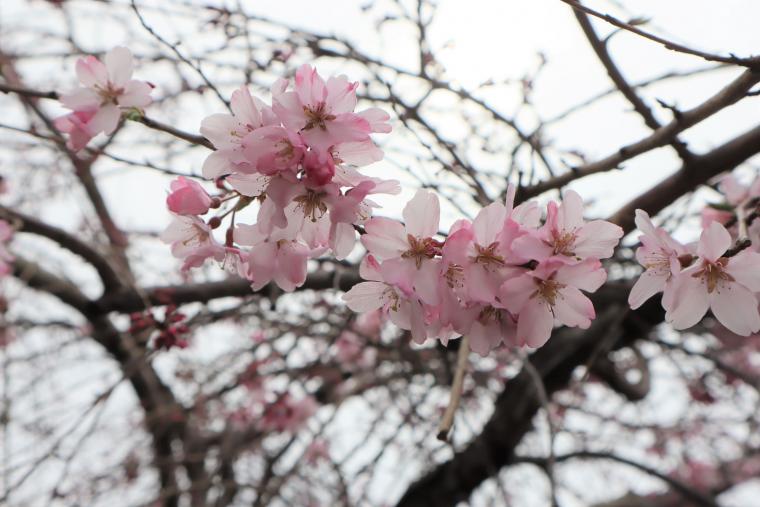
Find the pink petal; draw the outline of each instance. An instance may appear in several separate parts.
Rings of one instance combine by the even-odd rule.
[[[331,240],[330,245],[337,259],[340,260],[345,259],[352,251],[356,242],[356,231],[351,223],[336,223],[331,230]]]
[[[358,113],[358,115],[365,119],[370,125],[371,132],[382,133],[389,133],[392,129],[389,123],[390,117],[387,112],[379,108],[369,108]]]
[[[307,274],[308,248],[306,246],[295,241],[285,242],[279,249],[278,254],[278,267],[273,279],[279,287],[286,292],[290,292],[294,290],[305,282]]]
[[[664,290],[668,278],[668,274],[652,270],[646,270],[639,278],[634,285],[629,295],[628,302],[632,309],[637,309],[645,302],[654,295]]]
[[[233,174],[224,179],[233,187],[233,188],[245,196],[254,197],[261,195],[264,192],[270,181],[269,177],[264,176],[257,174]],[[204,177],[210,178],[204,172]]]
[[[736,205],[746,198],[747,194],[747,188],[738,181],[734,175],[729,174],[720,181],[719,188],[722,193],[723,193],[730,204]]]
[[[760,330],[760,314],[758,310],[758,301],[754,294],[737,283],[726,283],[710,294],[710,307],[716,318],[727,328],[738,335],[747,336]]]
[[[731,245],[731,236],[724,226],[717,222],[713,222],[702,232],[697,249],[697,254],[701,257],[709,261],[714,262],[725,253]]]
[[[512,250],[515,255],[525,258],[540,261],[546,260],[553,255],[553,248],[537,236],[540,232],[532,231],[527,234],[515,239],[512,245]]]
[[[614,249],[623,235],[623,229],[616,225],[606,221],[600,220],[594,220],[583,225],[578,231],[573,250],[576,255],[582,258],[591,258],[602,259],[611,257],[614,253]]]
[[[276,243],[268,242],[259,244],[251,250],[248,260],[249,274],[253,290],[259,290],[265,286],[273,279],[276,270],[278,250]]]
[[[419,269],[414,271],[413,275],[413,284],[415,291],[422,301],[429,305],[438,305],[440,298],[439,292],[440,282],[440,260],[436,259],[424,260]]]
[[[365,224],[366,234],[361,236],[361,242],[369,252],[378,257],[378,259],[383,260],[400,256],[404,251],[408,250],[409,246],[404,229],[403,225],[393,220],[381,217],[369,219]]]
[[[77,76],[82,84],[87,87],[101,86],[106,88],[108,80],[108,73],[105,65],[93,56],[86,56],[88,57],[78,59],[76,63],[76,70]]]
[[[342,297],[348,307],[355,312],[366,312],[376,310],[382,307],[384,303],[383,294],[388,286],[381,282],[371,282],[362,282],[355,285],[346,293]]]
[[[406,205],[403,210],[403,216],[405,223],[406,232],[418,238],[426,238],[434,236],[438,231],[440,212],[440,205],[437,195],[432,192],[421,189],[416,192],[414,196]]]
[[[593,318],[595,318],[595,311],[592,302],[576,288],[568,286],[559,291],[559,296],[553,309],[555,318],[561,323],[567,326],[585,329],[589,327]]]
[[[227,152],[223,150],[212,152],[206,159],[202,167],[202,173],[205,178],[210,179],[215,179],[223,175],[231,173],[234,169]]]
[[[343,163],[359,167],[364,166],[383,159],[383,151],[377,147],[371,139],[366,139],[362,141],[340,143],[333,148],[333,157]]]
[[[483,325],[481,322],[476,320],[469,329],[470,346],[471,350],[477,353],[483,357],[487,356],[489,352],[500,344],[502,340],[500,327],[494,323],[489,321],[487,325]]]
[[[236,119],[252,128],[260,127],[263,123],[262,115],[247,87],[244,85],[232,93],[230,104],[233,113]]]
[[[525,344],[533,348],[542,347],[550,337],[553,327],[554,319],[550,307],[539,298],[533,298],[525,305],[519,313],[516,336],[516,342],[519,344]]]
[[[330,110],[334,114],[353,112],[357,102],[356,93],[356,89],[359,83],[352,83],[347,80],[346,76],[342,75],[329,78],[326,84],[327,102],[330,106]]]
[[[584,223],[583,217],[584,205],[582,199],[578,193],[572,190],[566,190],[563,199],[558,211],[557,222],[559,230],[565,230],[570,232],[581,227]]]
[[[537,289],[537,285],[534,277],[526,273],[506,281],[501,285],[498,295],[502,306],[514,314],[519,313],[528,301],[533,296]]]
[[[607,275],[600,262],[595,259],[589,259],[574,265],[560,265],[555,276],[555,280],[563,284],[569,285],[588,292],[595,292],[607,280]]]
[[[232,133],[238,129],[239,124],[232,115],[217,113],[206,117],[202,120],[200,130],[201,134],[209,140],[218,149],[238,147],[238,143],[233,141]]]
[[[105,63],[108,73],[108,79],[116,88],[124,88],[130,79],[133,71],[133,60],[131,52],[126,47],[115,47],[105,55]]]
[[[316,69],[304,63],[296,72],[294,88],[301,102],[305,106],[315,106],[326,100],[327,92],[324,81],[318,73]]]
[[[753,252],[749,250],[744,250],[735,256],[730,258],[725,270],[728,273],[739,283],[754,292],[760,292],[760,253]]]
[[[486,247],[495,241],[497,236],[503,228],[506,218],[506,209],[500,202],[495,202],[484,208],[480,211],[474,220],[472,226],[475,238],[475,242],[480,245]]]
[[[79,111],[84,110],[95,110],[100,106],[101,100],[100,96],[96,92],[89,88],[80,87],[68,93],[62,95],[60,99],[61,103],[66,107],[70,109]]]
[[[121,111],[116,105],[108,104],[99,109],[90,121],[88,125],[92,132],[102,132],[108,135],[112,134],[117,127],[121,116]]]
[[[698,279],[691,276],[695,270],[685,270],[674,278],[671,287],[666,289],[666,294],[663,298],[663,306],[667,306],[666,321],[672,324],[675,329],[685,329],[693,326],[699,322],[705,314],[709,307],[709,299],[705,285]]]
[[[146,107],[152,103],[152,98],[149,96],[153,89],[147,82],[135,80],[130,80],[126,85],[124,91],[117,99],[120,106],[125,107],[134,107],[141,108]]]

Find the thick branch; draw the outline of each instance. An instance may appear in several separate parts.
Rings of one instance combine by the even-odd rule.
[[[45,223],[37,219],[0,205],[0,217],[12,223],[22,231],[45,237],[55,242],[64,248],[81,257],[95,268],[104,286],[104,293],[117,289],[121,284],[119,277],[105,257],[87,244],[71,234],[63,230]]]
[[[649,136],[637,142],[621,148],[613,154],[596,162],[590,163],[524,189],[520,193],[520,199],[527,199],[549,190],[559,188],[577,179],[616,168],[623,162],[659,147],[669,144],[681,132],[697,124],[712,115],[743,98],[746,94],[756,83],[760,82],[760,73],[745,71],[736,79],[712,97],[698,106],[682,113],[671,122],[655,131]]]
[[[584,12],[576,10],[575,15],[584,33],[597,56],[607,71],[610,78],[621,93],[632,105],[634,109],[643,119],[646,125],[653,130],[657,130],[662,126],[645,102],[640,98],[614,62],[607,48],[607,44],[599,39],[588,17]],[[686,161],[693,156],[683,142],[674,137],[670,143],[682,160]]]
[[[608,14],[604,14],[594,10],[581,4],[579,0],[559,0],[569,5],[577,11],[582,11],[588,14],[603,20],[617,27],[630,32],[657,43],[672,51],[699,57],[709,61],[731,64],[745,67],[755,70],[760,70],[760,57],[741,58],[734,55],[726,56],[713,54],[691,48],[671,41],[642,30],[631,24],[618,19]]]

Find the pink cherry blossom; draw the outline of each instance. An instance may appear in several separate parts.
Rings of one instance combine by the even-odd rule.
[[[687,254],[686,248],[674,239],[663,229],[653,225],[648,214],[644,210],[637,209],[635,221],[636,225],[643,234],[638,238],[642,245],[636,250],[636,258],[645,270],[634,285],[629,296],[628,301],[632,309],[636,309],[655,294],[664,290],[667,283],[671,280],[672,276],[680,271],[680,263],[679,258]]]
[[[365,223],[366,234],[362,236],[361,241],[371,254],[383,262],[381,268],[384,280],[400,287],[407,292],[415,291],[423,301],[429,304],[436,304],[438,299],[439,262],[433,259],[440,251],[440,243],[432,238],[437,234],[440,214],[440,205],[436,195],[426,190],[419,190],[403,210],[405,226],[386,218],[373,218]]]
[[[167,207],[174,213],[182,215],[201,215],[207,213],[212,203],[212,199],[199,183],[181,176],[171,183],[171,192],[167,197]]]
[[[235,231],[235,241],[242,245],[251,247],[246,260],[247,271],[246,276],[252,283],[253,290],[259,290],[273,281],[284,291],[292,291],[303,284],[306,279],[308,259],[321,253],[324,249],[311,249],[303,243],[299,241],[288,239],[289,235],[287,230],[276,230],[271,234],[264,233],[258,225],[250,225],[240,224]]]
[[[502,203],[495,202],[482,209],[475,218],[470,227],[464,226],[456,232],[456,237],[452,238],[452,245],[462,243],[463,247],[452,248],[447,245],[447,255],[450,254],[453,262],[462,267],[468,299],[489,305],[495,302],[498,290],[504,279],[513,275],[515,269],[510,265],[511,249],[510,232],[511,226],[507,226],[509,210]],[[462,253],[457,257],[457,251]]]
[[[93,137],[97,135],[99,131],[96,125],[90,123],[95,115],[96,110],[84,110],[82,111],[75,111],[66,115],[59,117],[54,120],[54,126],[61,132],[70,136],[67,142],[68,148],[75,152],[79,151],[85,147]]]
[[[363,260],[360,266],[360,276],[367,281],[356,284],[353,288],[343,295],[343,299],[351,310],[358,312],[367,312],[381,309],[388,318],[401,329],[411,330],[414,341],[421,344],[428,338],[425,326],[425,317],[422,303],[417,297],[383,281],[383,277],[380,271],[380,263],[371,255],[367,255]]]
[[[123,47],[116,47],[105,55],[105,64],[92,55],[78,60],[76,66],[76,73],[82,86],[60,96],[61,104],[75,112],[55,120],[55,127],[71,136],[67,144],[71,150],[77,151],[83,148],[91,138],[101,132],[110,135],[116,128],[121,116],[121,108],[144,108],[152,102],[150,95],[153,87],[147,82],[131,79],[133,68],[133,59],[130,51]]]
[[[242,141],[243,152],[246,159],[250,164],[250,168],[264,175],[273,175],[280,171],[291,170],[295,172],[304,155],[305,147],[301,138],[298,134],[279,126],[271,125],[259,128],[244,137]],[[241,172],[252,172],[247,169],[242,171],[245,165],[238,168]]]
[[[541,263],[532,271],[506,281],[502,286],[499,293],[501,304],[514,314],[519,314],[515,342],[533,347],[540,347],[549,339],[555,322],[572,327],[588,328],[595,314],[592,303],[581,291],[594,292],[606,281],[606,273],[597,259],[588,259],[579,263],[569,265],[561,260],[553,259]]]
[[[176,258],[184,259],[192,255],[204,255],[203,259],[208,257],[209,247],[216,250],[223,257],[224,251],[223,247],[214,240],[211,229],[205,222],[196,216],[192,215],[174,215],[173,220],[161,235],[161,240],[171,244],[172,253]],[[215,257],[219,255],[210,255]]]
[[[570,262],[574,262],[588,258],[604,259],[612,255],[615,246],[623,235],[623,231],[619,226],[602,220],[583,221],[583,203],[581,198],[575,191],[567,190],[561,205],[549,202],[546,222],[544,226],[534,233],[525,235],[515,240],[513,250],[524,257],[540,261],[556,256]]]
[[[513,345],[515,341],[516,324],[514,316],[506,310],[489,305],[483,305],[478,307],[477,316],[470,321],[468,326],[462,330],[462,334],[467,333],[470,338],[470,349],[484,357],[492,350],[503,344]]]
[[[345,76],[330,77],[326,83],[314,68],[304,64],[296,71],[294,91],[286,91],[288,82],[280,79],[272,88],[273,108],[288,130],[299,131],[309,145],[318,151],[326,151],[332,146],[340,143],[365,140],[373,130],[370,120],[378,131],[387,131],[383,126],[383,120],[373,112],[369,114],[369,120],[360,115],[353,112],[357,102],[356,93],[357,83],[350,83]]]
[[[760,316],[757,299],[754,293],[760,291],[760,254],[745,250],[732,257],[724,257],[732,242],[729,232],[719,222],[713,222],[702,233],[697,249],[698,260],[674,277],[671,287],[666,288],[663,305],[667,311],[666,319],[676,329],[686,329],[698,323],[709,308],[722,324],[734,333],[744,336],[760,331]]]
[[[233,114],[220,113],[207,116],[201,123],[201,133],[210,140],[217,150],[208,157],[204,163],[203,170],[203,175],[208,178],[213,178],[242,169],[246,172],[253,172],[253,168],[247,168],[251,161],[246,158],[243,151],[243,139],[254,131],[266,126],[278,126],[279,121],[270,107],[266,105],[259,99],[251,95],[247,87],[242,86],[232,94],[230,105]]]

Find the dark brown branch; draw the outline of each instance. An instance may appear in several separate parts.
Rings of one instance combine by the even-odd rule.
[[[739,77],[703,103],[690,110],[683,112],[680,117],[663,126],[645,138],[639,141],[621,148],[613,154],[596,162],[590,163],[530,187],[525,188],[520,194],[519,199],[526,199],[540,194],[546,191],[559,188],[577,179],[616,168],[623,162],[634,157],[670,143],[681,132],[693,126],[712,115],[745,97],[747,91],[760,80],[760,73],[745,71]]]
[[[685,499],[691,500],[697,505],[704,507],[720,507],[712,497],[693,488],[689,485],[673,477],[644,464],[609,452],[603,452],[587,451],[583,450],[562,455],[556,457],[556,462],[562,462],[577,459],[600,459],[609,460],[624,464],[637,469],[645,473],[661,480],[677,492]],[[546,459],[538,457],[519,457],[514,461],[532,463],[542,467],[546,467]]]
[[[634,109],[643,119],[646,125],[653,130],[657,130],[662,126],[645,102],[641,99],[628,82],[613,60],[607,48],[607,43],[599,39],[587,15],[582,11],[576,10],[575,15],[584,33],[597,56],[607,71],[610,78],[621,93],[632,105]],[[674,136],[670,143],[682,160],[687,161],[693,156],[684,143]]]
[[[45,237],[55,242],[64,248],[81,257],[95,268],[104,286],[104,294],[114,290],[122,285],[118,275],[106,258],[90,246],[73,235],[63,230],[45,223],[37,219],[0,205],[0,217],[12,223],[21,231]]]
[[[161,286],[146,288],[144,292],[147,299],[155,306],[170,304],[203,303],[216,299],[226,297],[246,297],[254,294],[250,286],[250,282],[244,279],[236,277],[221,281],[192,284]],[[337,289],[345,292],[360,281],[357,269],[328,272],[320,271],[309,275],[305,283],[299,290],[316,290]],[[90,312],[101,313],[115,312],[129,313],[145,309],[145,301],[136,292],[128,291],[107,294],[92,304]],[[268,286],[258,292],[265,294],[272,289]]]
[[[760,70],[760,57],[741,58],[733,55],[729,56],[716,55],[691,48],[668,40],[645,31],[610,15],[601,13],[581,4],[579,0],[560,0],[573,8],[603,20],[617,27],[635,34],[657,43],[672,51],[699,57],[709,61],[736,65],[755,70]]]
[[[760,125],[724,144],[704,155],[698,156],[688,163],[683,165],[679,171],[657,184],[619,209],[609,220],[619,225],[628,233],[635,228],[634,217],[636,209],[643,209],[653,216],[683,195],[706,183],[720,173],[730,171],[751,157],[760,152]]]

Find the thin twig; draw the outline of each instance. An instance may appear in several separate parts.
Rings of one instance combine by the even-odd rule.
[[[663,38],[645,31],[610,15],[601,13],[582,4],[577,0],[559,0],[569,5],[574,9],[582,11],[588,14],[603,20],[617,27],[630,32],[657,43],[672,51],[699,57],[708,61],[718,62],[746,67],[750,69],[756,70],[760,69],[760,57],[754,57],[744,58],[733,55],[727,56],[718,55],[694,49]]]
[[[450,431],[453,425],[455,414],[460,402],[463,389],[464,377],[468,365],[469,351],[469,335],[464,335],[461,340],[457,358],[457,366],[451,390],[449,403],[439,426],[437,436],[438,440],[446,442]]]

